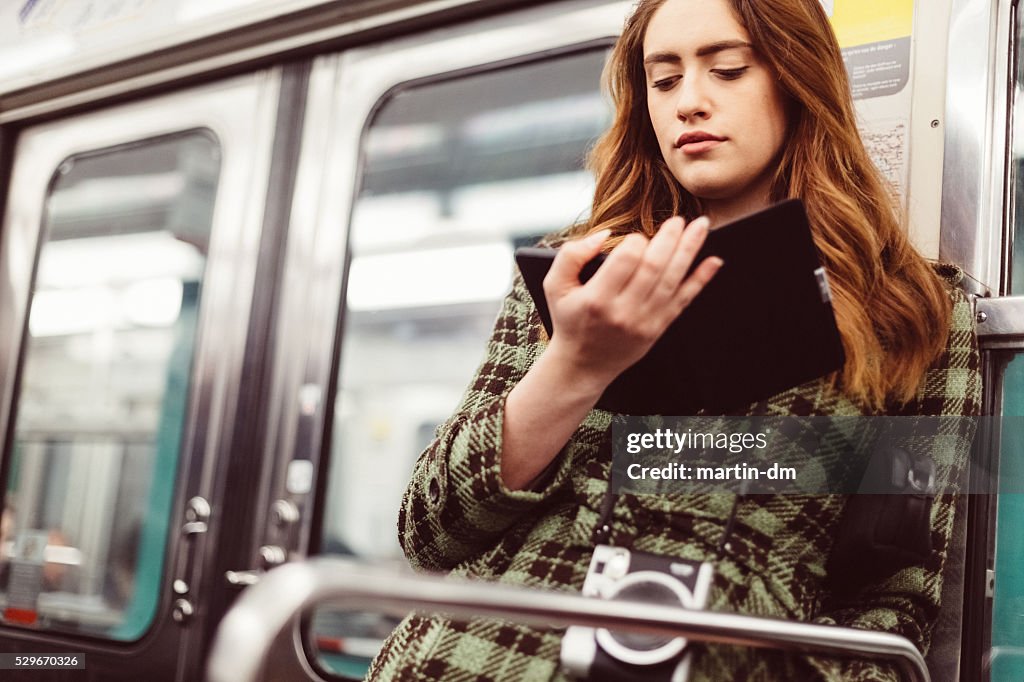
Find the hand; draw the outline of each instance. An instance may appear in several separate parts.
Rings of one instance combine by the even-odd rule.
[[[698,218],[684,228],[683,218],[674,217],[664,222],[652,240],[639,233],[629,234],[609,255],[593,277],[585,284],[579,283],[579,274],[583,266],[598,254],[609,232],[605,230],[583,239],[570,242],[561,247],[544,282],[544,289],[552,319],[553,335],[546,353],[552,353],[573,368],[580,380],[588,380],[600,392],[623,371],[643,357],[667,328],[693,300],[718,271],[723,262],[717,257],[708,257],[686,278],[686,273],[706,238],[710,221],[705,217]]]

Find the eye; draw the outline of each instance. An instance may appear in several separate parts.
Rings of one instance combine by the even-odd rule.
[[[652,87],[661,91],[666,91],[671,89],[679,79],[679,76],[673,76],[665,78],[652,82]]]
[[[712,72],[724,80],[735,80],[741,77],[746,72],[749,67],[745,66],[731,69],[713,69]]]

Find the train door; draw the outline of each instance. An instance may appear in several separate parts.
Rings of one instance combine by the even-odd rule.
[[[213,606],[230,586],[211,569],[236,539],[224,535],[225,509],[258,488],[225,483],[226,460],[242,457],[239,422],[246,410],[255,308],[252,304],[260,257],[281,72],[275,70],[27,127],[17,135],[0,249],[0,427],[3,434],[3,513],[0,529],[0,652],[53,655],[33,662],[51,669],[47,678],[84,678],[110,680],[198,680],[205,639],[219,614]]]
[[[573,2],[509,13],[318,58],[311,73],[300,165],[298,170],[281,303],[283,330],[278,350],[277,394],[297,396],[282,406],[275,447],[282,454],[265,519],[265,552],[273,555],[332,553],[368,559],[402,561],[396,525],[400,499],[416,457],[456,405],[482,354],[492,323],[512,280],[512,248],[586,217],[593,188],[583,164],[587,148],[610,122],[610,109],[598,86],[607,51],[620,29],[629,3]],[[322,674],[360,676],[395,622],[375,615],[338,613],[325,609],[316,614],[310,631],[311,665]]]

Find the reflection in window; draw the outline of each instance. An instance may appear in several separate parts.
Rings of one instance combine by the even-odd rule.
[[[0,536],[0,599],[4,623],[87,633],[124,640],[136,639],[144,633],[155,615],[184,418],[200,288],[208,245],[219,162],[219,148],[207,134],[191,133],[67,160],[59,167],[46,200],[43,236],[28,323],[11,461]]]
[[[399,504],[416,457],[432,439],[435,427],[452,413],[480,360],[501,300],[511,285],[514,246],[567,226],[586,216],[593,190],[592,177],[582,169],[587,148],[610,122],[610,113],[598,90],[604,50],[593,51],[402,90],[385,102],[363,138],[363,182],[354,205],[349,241],[351,258],[322,545],[324,551],[377,559],[402,559],[396,531]],[[320,649],[322,663],[338,672],[360,675],[395,622],[376,616],[321,611],[312,637]]]

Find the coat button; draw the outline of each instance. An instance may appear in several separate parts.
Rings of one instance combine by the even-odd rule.
[[[439,500],[441,492],[439,483],[436,477],[431,477],[428,483],[428,498],[431,503],[435,503]]]

